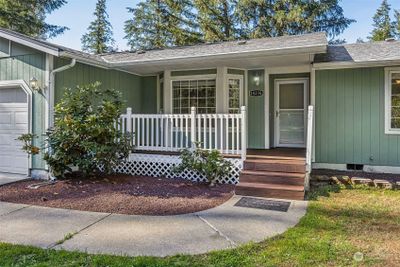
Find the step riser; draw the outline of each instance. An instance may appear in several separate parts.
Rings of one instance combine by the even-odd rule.
[[[236,194],[241,195],[260,197],[271,198],[285,199],[294,200],[304,200],[304,192],[289,191],[259,188],[256,188],[240,187],[240,185],[236,187]]]
[[[278,184],[299,185],[304,185],[304,177],[296,178],[298,177],[282,177],[272,176],[264,175],[266,176],[261,175],[241,174],[240,177],[239,182],[257,183],[274,184]]]
[[[303,173],[305,172],[305,165],[289,164],[285,164],[267,163],[263,163],[245,162],[244,165],[244,170],[266,171],[279,172]]]

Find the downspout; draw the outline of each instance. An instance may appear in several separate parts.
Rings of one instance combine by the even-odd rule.
[[[50,80],[49,89],[50,87],[49,96],[50,101],[49,114],[49,127],[53,126],[53,116],[54,100],[54,96],[55,74],[58,73],[59,73],[74,67],[76,64],[76,60],[74,57],[69,64],[58,68],[51,71],[50,74]]]
[[[48,109],[49,117],[49,123],[48,128],[52,127],[54,122],[54,117],[53,119],[54,113],[53,111],[54,107],[54,92],[55,86],[54,88],[55,82],[55,73],[59,73],[74,67],[76,64],[76,60],[74,57],[69,64],[58,68],[53,70],[50,72],[49,85],[49,98],[50,104]],[[53,181],[57,179],[52,175],[52,174],[51,170],[49,170],[49,179]]]

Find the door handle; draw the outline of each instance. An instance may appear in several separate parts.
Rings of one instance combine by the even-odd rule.
[[[279,117],[279,111],[277,109],[275,112],[276,117]]]

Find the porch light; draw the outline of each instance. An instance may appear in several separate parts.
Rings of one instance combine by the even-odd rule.
[[[30,87],[35,91],[39,91],[40,89],[39,87],[38,80],[34,77],[33,76],[30,80]]]
[[[260,75],[257,73],[254,77],[253,79],[256,86],[259,86],[260,84]]]

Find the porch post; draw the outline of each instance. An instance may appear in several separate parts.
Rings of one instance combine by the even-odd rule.
[[[246,108],[247,107],[243,106],[241,108],[241,117],[242,115],[241,124],[241,146],[242,144],[241,150],[242,148],[241,155],[241,159],[244,161],[246,159],[247,153],[247,128],[246,130],[247,124],[246,119],[247,117],[246,112]]]
[[[191,107],[191,144],[192,148],[195,148],[196,146],[197,139],[196,138],[196,107]]]
[[[126,113],[126,120],[127,118],[126,125],[126,133],[131,133],[135,131],[132,128],[132,108],[128,107]],[[134,146],[136,145],[135,141],[135,137],[133,135],[132,140],[132,145]]]

